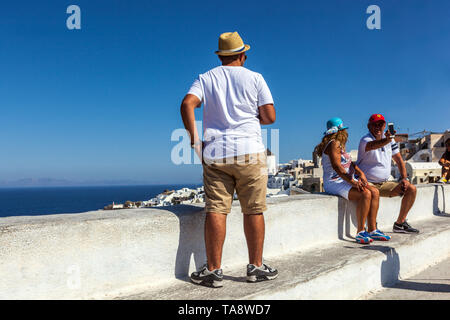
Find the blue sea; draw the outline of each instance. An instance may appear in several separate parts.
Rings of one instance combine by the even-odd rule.
[[[0,188],[0,217],[31,215],[39,215],[65,213],[77,213],[101,209],[105,206],[113,202],[118,203],[124,203],[128,200],[135,201],[149,200],[165,190],[176,190],[184,187],[195,188],[202,185],[154,185],[124,186],[60,187],[33,187],[11,188]]]

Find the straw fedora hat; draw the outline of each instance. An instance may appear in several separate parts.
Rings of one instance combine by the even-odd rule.
[[[229,56],[239,54],[244,52],[250,49],[249,45],[245,44],[240,36],[237,32],[227,32],[221,34],[219,38],[219,50],[215,52],[218,55],[225,56]]]

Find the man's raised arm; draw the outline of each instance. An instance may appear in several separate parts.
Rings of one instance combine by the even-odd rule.
[[[367,143],[365,149],[366,152],[373,150],[375,150],[381,148],[390,143],[391,143],[392,139],[392,137],[388,130],[385,133],[385,138],[383,138],[379,140],[375,140],[368,142]]]

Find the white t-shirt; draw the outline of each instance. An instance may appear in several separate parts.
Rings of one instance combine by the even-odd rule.
[[[264,152],[265,148],[262,140],[260,123],[258,118],[259,112],[258,107],[267,104],[273,104],[273,99],[270,91],[262,75],[240,66],[220,66],[198,76],[187,93],[197,96],[204,103],[203,118],[203,138],[205,145],[203,156],[209,159],[219,159],[247,154]]]
[[[368,134],[362,137],[359,144],[357,165],[364,173],[368,181],[374,183],[379,183],[387,181],[391,174],[391,168],[392,156],[399,153],[399,147],[394,141],[380,148],[366,152],[365,149],[368,142],[376,140],[374,136],[369,132]],[[384,132],[382,138],[385,138]]]

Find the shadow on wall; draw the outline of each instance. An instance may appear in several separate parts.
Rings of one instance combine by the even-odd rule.
[[[369,245],[361,248],[367,250],[374,250],[379,251],[386,255],[386,260],[383,261],[381,267],[381,272],[380,277],[382,287],[392,287],[399,282],[400,266],[400,261],[399,256],[395,249],[391,247],[387,246],[377,245]]]
[[[343,198],[339,197],[338,204],[338,239],[349,241],[344,238],[344,231],[346,237],[354,239],[354,238],[350,233],[351,222],[355,227],[357,226],[356,213],[355,203],[347,200]]]
[[[435,185],[435,189],[433,201],[433,214],[439,216],[450,216],[450,214],[446,213],[445,193],[445,189],[443,185]],[[442,194],[442,211],[440,210],[439,205],[439,195]]]
[[[386,260],[382,261],[380,278],[382,286],[385,288],[393,288],[411,291],[432,292],[436,293],[440,292],[445,293],[450,293],[450,285],[446,284],[413,281],[409,280],[403,280],[399,279],[400,269],[400,261],[399,256],[395,249],[389,246],[373,245],[361,247],[365,250],[376,250],[386,254]],[[406,295],[404,298],[409,299]]]
[[[191,205],[179,205],[163,207],[159,208],[168,211],[175,215],[179,221],[179,238],[177,251],[175,261],[174,272],[175,278],[182,280],[188,281],[190,262],[192,257],[193,257],[196,269],[200,268],[206,261],[206,254],[204,242],[204,226],[205,214],[204,209],[205,208]],[[153,207],[154,209],[159,207]]]

